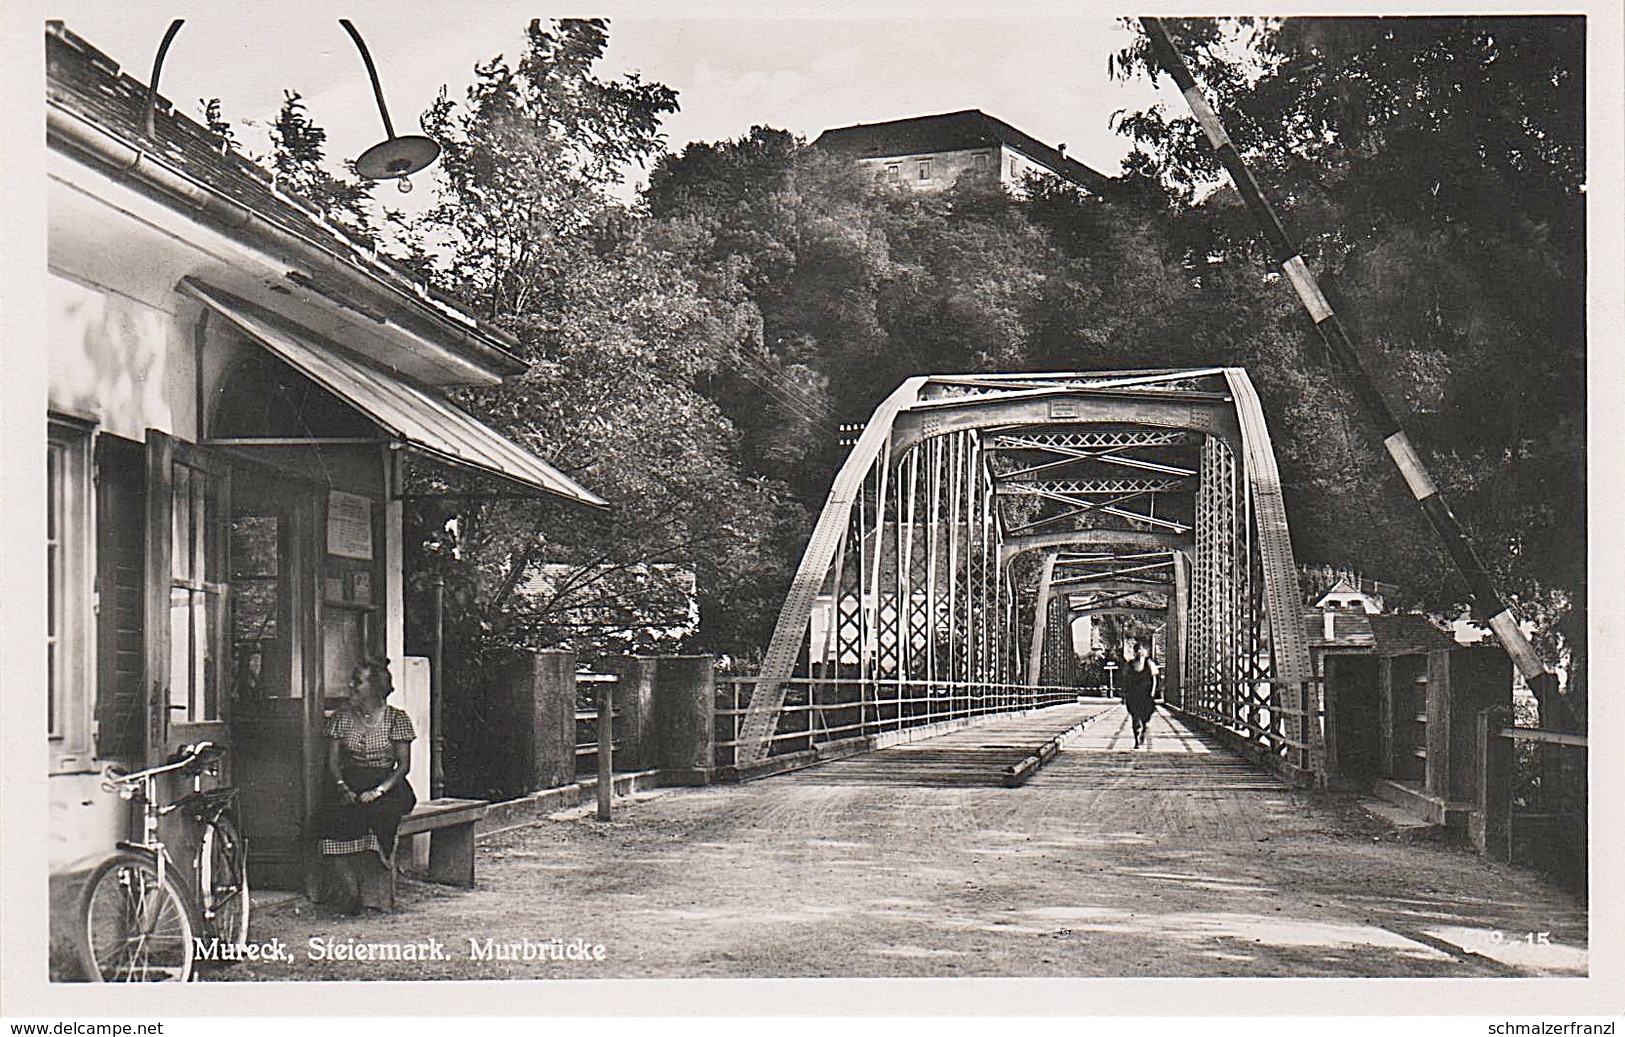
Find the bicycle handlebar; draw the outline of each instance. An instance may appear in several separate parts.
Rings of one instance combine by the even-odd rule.
[[[188,770],[219,758],[225,754],[225,748],[209,741],[200,742],[181,746],[170,762],[159,766],[140,771],[123,774],[117,773],[111,764],[103,770],[103,788],[108,791],[117,791],[119,786],[132,786],[163,773]]]

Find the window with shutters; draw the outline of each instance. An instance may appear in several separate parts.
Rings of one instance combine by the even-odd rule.
[[[46,504],[46,676],[47,720],[53,770],[76,769],[89,765],[91,695],[89,677],[92,592],[89,551],[91,490],[88,430],[53,421],[48,429]]]

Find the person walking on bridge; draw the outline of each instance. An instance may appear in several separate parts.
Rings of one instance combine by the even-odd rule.
[[[1132,722],[1135,749],[1144,747],[1147,737],[1147,724],[1155,709],[1154,699],[1157,681],[1156,667],[1149,658],[1146,644],[1137,638],[1123,642],[1124,666],[1121,695]]]

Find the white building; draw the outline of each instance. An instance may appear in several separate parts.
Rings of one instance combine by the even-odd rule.
[[[1095,194],[1110,194],[1115,180],[1065,155],[1065,144],[1052,147],[995,118],[975,109],[964,111],[828,129],[818,137],[813,146],[835,153],[847,155],[881,182],[920,191],[942,191],[967,178],[1017,192],[1029,176],[1056,177]]]
[[[75,881],[128,832],[131,805],[101,789],[100,771],[111,762],[133,769],[162,762],[181,744],[207,738],[229,748],[223,779],[240,787],[251,887],[310,890],[316,876],[309,825],[325,788],[323,718],[347,693],[346,676],[362,656],[387,655],[418,733],[410,779],[421,799],[429,798],[428,667],[403,654],[403,490],[414,465],[464,472],[513,492],[548,494],[601,506],[596,496],[446,401],[441,386],[494,384],[525,369],[508,340],[325,223],[303,203],[273,188],[269,176],[163,101],[148,133],[148,90],[58,22],[47,31],[48,341],[7,347],[47,353],[46,576],[37,598],[49,614],[46,644],[49,824],[54,961],[64,954]]]

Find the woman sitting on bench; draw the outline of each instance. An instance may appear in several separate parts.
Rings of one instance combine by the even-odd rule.
[[[329,741],[327,765],[337,793],[324,812],[319,825],[320,851],[336,861],[341,884],[341,908],[354,916],[362,911],[364,875],[379,865],[388,870],[393,860],[400,821],[416,805],[416,798],[406,779],[415,731],[406,711],[386,704],[393,687],[387,660],[373,659],[357,665],[350,680],[351,698],[338,707],[328,722],[325,733]]]

